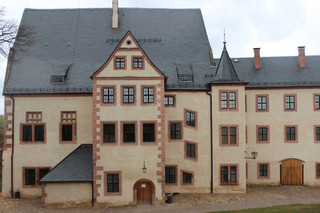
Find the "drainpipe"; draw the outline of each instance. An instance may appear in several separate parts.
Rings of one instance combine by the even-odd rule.
[[[92,180],[91,184],[92,188],[92,206],[94,206],[94,183]]]
[[[213,133],[212,129],[213,125],[212,116],[212,94],[207,91],[206,93],[210,96],[210,136],[211,144],[210,144],[211,159],[210,164],[211,162],[211,168],[210,166],[211,171],[210,188],[210,192],[212,195],[213,191]]]
[[[10,97],[12,100],[12,144],[11,161],[11,198],[15,197],[14,196],[14,192],[13,188],[14,190],[13,181],[13,164],[14,148],[14,113],[15,101],[13,97],[11,95]]]

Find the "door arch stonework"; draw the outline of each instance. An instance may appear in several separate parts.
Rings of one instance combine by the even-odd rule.
[[[155,202],[155,187],[154,183],[150,180],[145,178],[141,178],[143,179],[139,179],[134,185],[133,190],[133,201],[134,205],[138,204],[138,191],[142,184],[148,184],[151,188],[151,204],[154,204]]]

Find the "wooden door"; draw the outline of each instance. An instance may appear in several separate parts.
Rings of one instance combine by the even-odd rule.
[[[146,182],[140,182],[137,188],[137,203],[140,204],[152,204],[152,189],[150,184]]]
[[[303,166],[301,161],[293,159],[288,159],[290,160],[286,160],[281,163],[281,184],[284,185],[303,185]]]

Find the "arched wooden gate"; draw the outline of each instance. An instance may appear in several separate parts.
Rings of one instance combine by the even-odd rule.
[[[294,159],[290,158],[292,159],[286,159],[282,161],[281,160],[280,173],[280,181],[281,185],[303,185],[303,164],[304,162],[298,159]]]

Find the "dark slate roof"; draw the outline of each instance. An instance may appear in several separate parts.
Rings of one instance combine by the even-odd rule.
[[[92,144],[82,144],[77,148],[58,164],[46,175],[38,182],[86,182],[93,181],[93,172],[92,149]]]
[[[306,56],[306,68],[300,68],[298,58],[298,56],[288,56],[286,57],[261,57],[260,61],[261,65],[261,69],[254,69],[254,57],[246,58],[232,58],[232,62],[240,80],[249,83],[245,86],[248,88],[257,88],[280,87],[320,87],[320,56]],[[215,59],[215,63],[219,63],[219,59]]]
[[[213,81],[210,83],[244,83],[240,81],[236,72],[231,59],[229,56],[226,46],[225,42],[224,44],[224,47],[220,58],[219,63],[217,67],[215,77]]]
[[[10,74],[4,94],[35,93],[92,93],[92,81],[89,77],[100,68],[109,57],[119,42],[128,31],[132,33],[155,66],[167,77],[167,88],[181,88],[186,87],[200,89],[207,88],[207,80],[205,76],[211,73],[210,68],[210,47],[200,9],[155,9],[119,8],[119,29],[112,30],[112,8],[106,9],[57,9],[47,10],[25,9],[20,26],[25,26],[33,32],[33,38],[34,42],[23,51],[14,51]],[[178,70],[182,73],[189,73],[191,68],[193,75],[193,82],[182,82],[182,85],[178,80]],[[62,83],[51,83],[51,75],[61,75],[66,76],[66,81]]]

